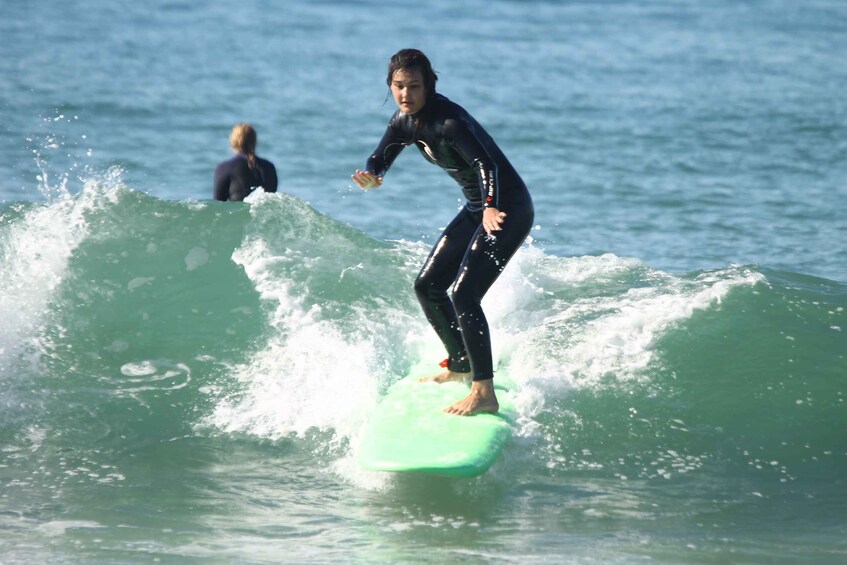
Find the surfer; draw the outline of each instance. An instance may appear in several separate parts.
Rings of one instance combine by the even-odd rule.
[[[374,153],[368,159],[364,170],[356,170],[352,178],[363,190],[382,186],[384,176],[402,149],[413,144],[428,161],[443,168],[461,187],[466,203],[436,241],[415,282],[415,291],[427,318],[447,350],[448,358],[441,365],[446,370],[426,380],[444,382],[472,377],[471,390],[467,397],[445,408],[445,412],[460,415],[499,411],[499,406],[493,386],[493,370],[489,328],[481,306],[482,298],[528,235],[534,218],[533,203],[524,182],[491,137],[467,111],[435,90],[437,78],[427,57],[418,50],[404,49],[392,56],[388,65],[387,83],[398,107]]]
[[[257,135],[255,130],[250,124],[240,123],[234,126],[230,135],[231,146],[236,155],[218,165],[215,171],[213,196],[218,201],[241,201],[258,187],[262,188],[267,192],[276,192],[278,180],[275,166],[269,161],[256,156]]]

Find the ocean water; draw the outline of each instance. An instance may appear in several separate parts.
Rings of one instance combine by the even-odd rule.
[[[847,100],[847,5],[840,1],[438,1],[406,6],[371,2],[45,2],[5,2],[0,26],[0,488],[0,563],[841,563],[847,561]],[[381,189],[363,193],[348,179],[377,143],[394,108],[384,83],[385,63],[394,51],[411,45],[427,52],[440,76],[439,90],[467,108],[493,135],[528,183],[537,207],[535,230],[485,299],[498,373],[514,381],[518,421],[500,460],[483,477],[457,479],[366,473],[355,462],[361,429],[386,388],[410,371],[436,370],[443,353],[410,288],[429,247],[460,204],[458,187],[411,150],[400,156]],[[214,166],[229,155],[228,130],[238,121],[251,121],[259,132],[259,154],[276,162],[281,192],[238,203],[210,202]]]

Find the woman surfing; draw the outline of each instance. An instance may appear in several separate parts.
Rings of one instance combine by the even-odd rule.
[[[443,168],[461,187],[467,202],[437,240],[415,281],[415,291],[428,320],[446,348],[448,357],[441,365],[446,371],[424,380],[442,382],[472,378],[471,389],[467,397],[445,408],[445,412],[460,415],[499,411],[499,406],[493,384],[493,365],[489,329],[480,301],[528,235],[534,219],[533,203],[524,182],[491,137],[467,111],[435,90],[437,78],[427,57],[416,49],[403,49],[389,60],[387,82],[398,108],[390,120],[384,135],[363,170],[356,170],[352,178],[363,190],[382,186],[384,176],[402,149],[413,144],[428,161]]]

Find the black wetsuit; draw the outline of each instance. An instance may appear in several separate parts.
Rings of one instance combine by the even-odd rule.
[[[214,187],[213,195],[216,200],[224,201],[229,200],[238,201],[242,200],[256,188],[261,186],[266,192],[276,192],[278,183],[276,169],[270,161],[257,157],[255,159],[256,170],[250,170],[246,156],[239,154],[219,164],[215,170]]]
[[[462,187],[467,203],[439,237],[415,282],[415,290],[428,319],[447,349],[449,370],[459,372],[473,371],[473,380],[493,379],[493,371],[489,329],[481,307],[482,298],[528,235],[533,223],[534,211],[531,198],[523,181],[491,137],[463,108],[437,93],[416,116],[422,117],[423,126],[413,116],[395,112],[375,153],[367,160],[366,169],[374,175],[383,176],[403,148],[414,144],[427,160],[443,168]],[[488,237],[482,225],[483,208],[492,207],[507,214],[501,230]],[[452,284],[452,299],[447,295]]]

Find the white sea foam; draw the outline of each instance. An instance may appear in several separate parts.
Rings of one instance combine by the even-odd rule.
[[[540,429],[534,418],[574,389],[649,379],[657,342],[668,330],[697,311],[715,306],[735,287],[762,281],[760,274],[736,267],[688,279],[653,270],[638,260],[607,255],[596,257],[557,258],[530,246],[519,251],[483,302],[491,328],[494,359],[500,378],[514,381],[517,389],[509,394],[518,411],[517,436],[531,436]],[[310,300],[308,288],[302,288],[285,276],[290,265],[300,264],[307,270],[317,259],[287,248],[276,249],[261,238],[249,238],[232,257],[242,267],[267,305],[272,336],[248,363],[236,368],[235,375],[241,385],[239,392],[220,401],[210,421],[219,429],[275,439],[291,435],[304,436],[312,429],[330,431],[334,445],[348,444],[351,448],[336,463],[335,470],[362,487],[383,488],[386,477],[360,472],[353,463],[359,432],[387,384],[401,376],[386,369],[386,348],[403,347],[409,372],[423,372],[443,356],[440,344],[420,313],[386,309],[377,312],[354,308],[342,319],[329,317],[320,304]],[[398,253],[406,259],[392,263],[398,270],[421,261],[426,251],[422,245],[400,244],[384,253]],[[339,265],[336,280],[351,272],[347,265]],[[351,265],[361,265],[357,257],[350,257]]]
[[[752,271],[734,267],[688,279],[653,270],[636,260],[606,255],[599,257],[554,258],[528,253],[516,258],[517,270],[496,285],[490,294],[501,296],[518,289],[518,298],[510,299],[522,304],[525,312],[518,316],[508,316],[493,324],[496,341],[501,343],[501,361],[507,372],[524,388],[559,398],[573,388],[603,386],[610,381],[623,382],[649,378],[649,368],[654,361],[657,342],[674,325],[688,318],[696,311],[716,306],[735,287],[753,285],[764,280],[763,276]],[[541,282],[529,298],[512,279],[534,277]],[[527,400],[529,405],[538,406],[537,399]]]
[[[83,187],[78,195],[72,198],[64,188],[53,190],[48,185],[43,189],[52,199],[46,203],[34,205],[5,229],[0,247],[0,314],[0,370],[4,370],[10,360],[16,359],[21,350],[34,339],[45,322],[49,304],[66,276],[69,260],[78,246],[93,233],[88,220],[93,212],[114,203],[124,185],[122,179],[123,171],[118,167],[113,167],[100,174],[92,174],[83,181]]]
[[[0,291],[0,360],[12,358],[41,325],[46,308],[55,290],[63,280],[69,257],[88,233],[85,214],[92,204],[89,198],[64,199],[48,204],[35,206],[26,212],[22,220],[14,223],[3,237],[3,245],[0,251],[0,278],[3,282]]]
[[[276,248],[262,238],[249,238],[233,255],[233,260],[242,266],[268,309],[268,323],[273,332],[267,344],[258,351],[249,362],[236,368],[235,376],[243,385],[239,393],[220,402],[211,419],[213,425],[226,431],[247,433],[274,439],[290,435],[304,436],[310,429],[329,430],[335,439],[344,440],[353,437],[379,396],[380,381],[385,372],[385,340],[392,330],[399,336],[402,312],[375,312],[353,306],[348,316],[340,320],[326,314],[320,302],[309,303],[311,289],[306,285],[297,285],[283,273],[308,272],[321,259],[280,245]],[[345,265],[339,265],[336,280],[349,270]]]

